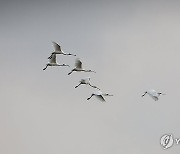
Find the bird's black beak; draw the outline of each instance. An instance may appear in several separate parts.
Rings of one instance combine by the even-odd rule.
[[[144,97],[147,92],[146,92],[141,96]]]

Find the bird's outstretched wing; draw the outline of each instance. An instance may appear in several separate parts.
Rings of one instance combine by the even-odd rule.
[[[152,97],[156,102],[158,99],[158,97],[156,96],[152,96]]]
[[[56,54],[52,54],[52,56],[50,60],[49,59],[50,63],[56,63]]]
[[[82,69],[82,61],[81,63],[80,59],[76,59],[75,66],[76,68],[81,69]]]
[[[55,42],[52,42],[54,47],[55,51],[57,51],[61,52],[61,46]]]
[[[81,79],[80,82],[82,83],[86,83],[86,80],[85,79]]]
[[[80,82],[85,83],[90,83],[90,78],[88,77],[86,78],[84,78],[80,80]]]
[[[103,96],[101,95],[95,95],[100,101],[105,102],[105,100]]]

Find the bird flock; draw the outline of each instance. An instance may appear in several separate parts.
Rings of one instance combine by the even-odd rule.
[[[50,66],[59,66],[63,67],[63,66],[67,67],[71,67],[67,64],[58,64],[56,61],[56,55],[77,56],[74,54],[70,53],[66,53],[62,50],[60,45],[57,43],[53,41],[54,50],[49,57],[48,56],[49,61],[43,69],[44,70],[45,70]],[[90,83],[90,77],[88,77],[80,80],[79,83],[75,88],[78,88],[81,84],[87,85],[95,89],[97,89],[98,90],[91,94],[91,96],[86,100],[89,100],[94,96],[100,100],[100,101],[105,102],[105,100],[103,96],[113,96],[112,94],[104,93],[99,90],[101,89],[95,86]],[[78,58],[76,58],[75,63],[75,67],[67,74],[70,75],[74,72],[90,72],[97,73],[93,70],[84,69],[82,66],[82,61]],[[158,100],[160,95],[164,95],[166,94],[159,92],[154,91],[156,90],[151,89],[147,91],[141,96],[144,97],[147,93],[153,100],[157,101]]]
[[[53,41],[54,50],[49,57],[48,56],[49,61],[43,69],[44,70],[45,70],[50,66],[59,66],[64,67],[62,66],[69,67],[71,67],[67,64],[58,64],[56,61],[56,55],[60,55],[73,56],[77,56],[74,54],[70,53],[66,53],[62,50],[60,45],[57,43]],[[95,89],[97,89],[98,90],[91,94],[91,95],[87,100],[91,99],[91,97],[96,96],[100,101],[104,102],[105,100],[103,96],[113,96],[112,94],[104,93],[102,93],[98,87],[94,85],[93,86],[90,82],[90,77],[86,77],[88,78],[84,78],[80,80],[78,85],[74,87],[77,88],[81,85],[84,84],[82,85],[87,85]],[[85,69],[82,67],[82,61],[78,58],[76,58],[75,63],[75,67],[67,74],[70,75],[74,72],[90,72],[97,73],[93,70]]]

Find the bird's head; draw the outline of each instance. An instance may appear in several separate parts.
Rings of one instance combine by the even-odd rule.
[[[158,95],[166,95],[166,94],[159,92]]]
[[[75,56],[77,55],[69,53],[67,55]]]

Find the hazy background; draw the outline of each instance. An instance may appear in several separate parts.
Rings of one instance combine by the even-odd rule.
[[[163,150],[160,144],[160,137],[166,133],[172,133],[175,137],[180,138],[179,110],[180,106],[179,98],[180,86],[180,4],[179,0],[154,0],[150,1],[126,0],[122,1],[92,0],[50,0],[24,1],[20,0],[12,1],[0,1],[0,68],[1,72],[0,97],[0,154],[7,154],[121,154],[150,154],[154,153],[163,154],[177,154],[180,150],[180,145],[174,145],[170,150]],[[74,53],[83,61],[84,68],[95,70],[98,73],[74,73],[69,76],[67,74],[71,68],[49,68],[45,71],[42,70],[48,61],[47,58],[53,50],[51,41],[55,41],[62,45],[63,51]],[[106,98],[106,102],[102,103],[94,97],[90,101],[86,100],[94,90],[90,87],[81,86],[77,89],[73,88],[78,84],[80,78],[91,76],[91,83],[101,88],[103,92],[107,92],[115,96]],[[163,96],[156,102],[148,96],[141,98],[142,93],[151,88],[168,95]],[[73,68],[75,57],[57,55],[57,62],[69,64]]]

